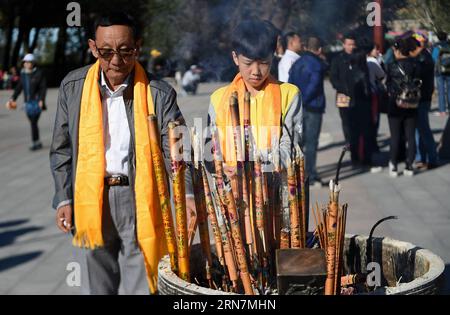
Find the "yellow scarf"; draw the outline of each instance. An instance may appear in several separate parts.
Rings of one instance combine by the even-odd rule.
[[[280,84],[270,76],[266,82],[263,88],[264,93],[262,106],[263,110],[256,112],[256,121],[252,120],[251,122],[255,144],[257,149],[269,149],[272,147],[273,131],[277,139],[280,139],[281,133],[282,107]],[[231,127],[233,127],[229,102],[231,96],[233,92],[238,92],[239,107],[241,131],[241,135],[244,136],[244,100],[246,88],[242,75],[238,74],[233,81],[224,92],[220,102],[215,104],[216,122],[219,134],[221,151],[225,162],[229,165],[234,165],[236,162],[236,156],[234,143],[234,139]],[[251,112],[257,109],[251,108]],[[270,129],[263,129],[268,127]],[[276,130],[273,130],[274,126]]]
[[[75,196],[74,207],[76,234],[73,240],[74,246],[90,249],[95,249],[104,246],[102,231],[102,214],[105,168],[105,155],[103,135],[102,103],[98,84],[100,69],[99,61],[89,69],[83,88],[80,113],[78,145],[78,158],[75,185]],[[148,116],[154,113],[154,107],[148,80],[145,71],[137,61],[135,65],[134,90],[134,110],[136,166],[135,193],[136,207],[137,235],[139,245],[144,257],[149,287],[152,293],[157,292],[157,269],[159,261],[167,252],[166,246],[163,235],[163,226],[153,165],[151,157],[150,142],[148,131]]]

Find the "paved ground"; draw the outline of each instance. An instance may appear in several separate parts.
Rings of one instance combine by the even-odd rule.
[[[0,272],[0,294],[79,294],[79,289],[67,287],[66,278],[69,272],[65,269],[72,260],[72,247],[68,237],[59,233],[54,223],[54,212],[51,208],[53,185],[49,168],[48,153],[55,110],[57,93],[54,88],[48,91],[48,110],[40,120],[41,136],[45,149],[34,153],[28,151],[30,132],[24,112],[7,112],[3,105],[9,96],[10,92],[0,91]],[[383,173],[374,175],[353,170],[347,165],[343,170],[343,185],[342,200],[349,203],[348,232],[358,234],[368,234],[372,225],[379,219],[391,215],[399,215],[399,221],[387,222],[378,228],[376,234],[410,242],[430,250],[441,256],[447,265],[447,275],[450,267],[450,165],[410,178],[401,177],[397,179],[389,179],[386,168]],[[319,169],[324,179],[329,179],[333,176],[343,140],[338,114],[330,102],[324,123],[319,156]],[[201,85],[199,93],[196,97],[187,96],[179,99],[180,106],[189,123],[192,125],[194,117],[201,117],[205,126],[209,95],[217,84]],[[327,201],[327,188],[311,191],[311,200],[322,203]],[[384,153],[387,149],[388,132],[386,117],[383,117],[380,139]],[[431,117],[432,126],[438,140],[445,123],[445,119]],[[327,84],[328,101],[333,99],[333,92]],[[450,292],[449,274],[447,278],[447,286],[446,293]],[[381,156],[385,161],[386,153]]]

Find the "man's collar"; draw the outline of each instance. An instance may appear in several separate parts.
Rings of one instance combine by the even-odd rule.
[[[288,55],[297,57],[300,55],[295,52],[291,50],[287,49],[285,53],[285,55]]]
[[[104,72],[101,70],[100,80],[100,84],[104,91],[108,91],[110,95],[111,95],[120,91],[121,91],[125,90],[128,86],[130,82],[131,78],[131,74],[129,74],[122,84],[114,91],[109,87],[106,81]]]

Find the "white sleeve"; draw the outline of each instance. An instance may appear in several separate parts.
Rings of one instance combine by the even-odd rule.
[[[285,168],[287,164],[291,157],[291,153],[297,144],[301,147],[302,142],[303,122],[303,110],[301,94],[300,92],[293,100],[290,105],[289,109],[284,120],[282,128],[282,132],[280,142],[280,152],[281,166]]]
[[[279,75],[278,80],[281,82],[287,83],[289,79],[289,75],[286,58],[283,57],[280,61],[279,66],[278,77]]]

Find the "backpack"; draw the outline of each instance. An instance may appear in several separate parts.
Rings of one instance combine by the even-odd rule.
[[[41,112],[42,111],[39,105],[37,100],[31,100],[25,103],[25,111],[27,115],[28,116],[33,117],[38,116]]]
[[[439,55],[436,66],[437,66],[437,70],[438,74],[443,75],[450,75],[450,48],[446,47],[440,46],[439,51]]]
[[[402,79],[399,83],[399,88],[400,88],[399,92],[396,97],[396,104],[399,108],[406,109],[414,109],[418,108],[419,103],[421,99],[421,94],[422,80],[413,77],[407,74],[401,66],[397,62],[397,67],[402,75]]]

